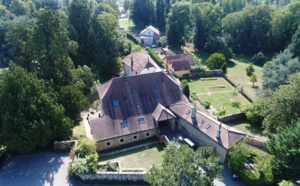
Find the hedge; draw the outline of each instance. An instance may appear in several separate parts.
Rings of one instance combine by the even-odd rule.
[[[132,34],[128,33],[126,35],[127,39],[131,40],[132,42],[136,44],[140,44],[139,40],[135,38]]]
[[[156,52],[151,49],[151,48],[147,48],[148,53],[151,57],[160,67],[164,68],[164,63],[162,59],[155,53]]]

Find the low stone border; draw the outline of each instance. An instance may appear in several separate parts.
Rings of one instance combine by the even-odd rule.
[[[132,150],[146,146],[148,146],[154,144],[159,143],[159,141],[154,141],[156,142],[150,142],[148,143],[135,146],[124,149],[119,150],[107,153],[98,153],[100,157],[101,156],[108,156],[113,155],[119,153],[125,152],[131,150]]]
[[[66,141],[55,141],[53,145],[54,145],[54,150],[66,151],[71,149],[72,147],[77,145],[77,140],[70,140]]]

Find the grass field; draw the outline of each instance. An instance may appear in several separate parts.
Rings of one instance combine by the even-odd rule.
[[[120,28],[124,28],[125,31],[131,31],[135,29],[135,26],[133,22],[131,21],[128,20],[130,19],[119,19],[119,24]]]
[[[72,129],[73,133],[71,138],[74,139],[79,139],[81,137],[86,137],[86,133],[85,128],[83,122],[84,121],[80,121],[73,129],[73,131]]]
[[[162,165],[163,160],[163,156],[165,153],[165,145],[160,143],[159,143],[148,146],[145,146],[140,148],[124,152],[109,156],[100,156],[100,162],[115,161],[119,161],[121,165],[122,168],[144,168],[148,170],[150,169],[154,162],[157,167]]]
[[[263,134],[263,128],[261,128],[254,126],[249,123],[249,121],[245,120],[241,120],[239,121],[231,122],[231,123],[227,125],[229,125],[236,129],[241,131],[251,136],[253,136],[257,138],[265,141],[269,139],[268,138],[267,136]]]
[[[228,63],[228,70],[227,68],[228,73],[227,74],[228,78],[236,84],[240,84],[243,88],[245,93],[253,100],[257,99],[256,93],[256,89],[260,87],[261,87],[262,79],[262,72],[263,68],[259,66],[255,65],[253,65],[255,70],[254,73],[257,77],[258,82],[255,83],[255,87],[253,89],[252,84],[249,80],[249,76],[246,75],[246,67],[252,62],[251,57],[247,56],[237,56],[233,59],[232,59],[230,63]]]
[[[193,92],[205,99],[205,100],[210,102],[213,107],[218,111],[222,110],[226,110],[226,114],[230,114],[239,112],[240,111],[239,106],[241,104],[247,104],[249,103],[242,95],[238,94],[236,90],[223,78],[219,77],[214,77],[213,80],[203,81],[202,82],[199,78],[195,79],[190,79],[189,82],[190,92],[193,93]],[[217,88],[218,86],[222,87],[224,88]]]

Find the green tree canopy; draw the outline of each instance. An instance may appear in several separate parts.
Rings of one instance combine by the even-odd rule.
[[[226,64],[226,61],[224,55],[220,53],[213,53],[215,54],[211,54],[209,58],[207,59],[206,64],[207,65],[209,69],[221,69],[222,66],[225,62]]]
[[[190,10],[190,5],[192,5],[188,2],[179,2],[174,4],[173,4],[171,9],[168,15],[167,22],[166,31],[168,43],[169,45],[178,47],[184,45],[190,36],[190,25],[191,27],[190,18],[191,15]]]
[[[247,6],[241,11],[232,13],[227,15],[222,21],[225,33],[230,34],[230,46],[235,52],[254,53],[261,51],[265,51],[269,47],[268,42],[268,34],[271,28],[271,16],[273,11],[271,7],[266,5],[262,6]]]
[[[4,73],[0,80],[0,141],[6,146],[8,151],[12,151],[20,153],[27,152],[37,147],[46,147],[52,140],[59,139],[65,139],[69,137],[71,133],[70,128],[72,127],[72,123],[70,119],[64,116],[64,108],[57,103],[56,97],[49,88],[46,88],[44,84],[39,80],[35,74],[27,72],[26,70],[11,63],[10,70]]]
[[[284,130],[279,130],[277,134],[270,136],[268,141],[266,145],[267,152],[277,157],[272,160],[273,173],[278,180],[284,179],[296,181],[299,180],[300,174],[299,168],[300,166],[300,162],[299,158],[300,154],[300,143],[299,139],[300,129],[300,120],[294,122],[288,127]],[[299,104],[300,102],[298,102],[298,106]]]
[[[212,185],[213,180],[216,178],[221,178],[222,165],[219,164],[219,159],[214,155],[212,147],[201,147],[196,151],[190,148],[186,144],[179,147],[175,144],[171,144],[166,148],[166,152],[162,166],[162,169],[158,168],[154,165],[150,170],[144,177],[144,180],[154,186],[168,186],[189,185],[193,186],[206,185]],[[200,170],[203,170],[207,173],[204,173]]]
[[[267,130],[276,129],[280,130],[284,128],[290,124],[292,120],[296,120],[296,119],[300,118],[300,80],[300,73],[296,73],[298,74],[291,75],[288,80],[286,85],[281,85],[278,90],[273,93],[268,97],[264,99],[262,110],[262,114],[264,118],[263,125]]]
[[[66,85],[70,83],[72,79],[71,70],[69,70],[73,68],[73,63],[70,57],[69,58],[71,40],[70,40],[65,22],[58,12],[47,7],[43,11],[39,12],[37,21],[33,31],[30,47],[31,60],[34,62],[34,67],[37,72],[39,77],[48,82],[52,82],[56,85]]]
[[[154,4],[152,0],[132,0],[131,14],[130,17],[133,21],[137,27],[143,28],[146,26],[148,26],[155,23],[155,13]]]
[[[297,30],[294,34],[292,38],[291,42],[288,47],[288,48],[294,56],[300,58],[300,25],[299,25]]]
[[[260,93],[261,96],[266,96],[271,92],[275,91],[281,85],[287,84],[286,83],[286,82],[289,76],[295,73],[300,72],[300,63],[298,58],[293,58],[293,54],[287,49],[286,50],[278,54],[273,58],[271,63],[268,63],[264,65],[262,78],[262,89]]]

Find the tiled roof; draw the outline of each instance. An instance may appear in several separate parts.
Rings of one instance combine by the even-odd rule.
[[[189,61],[190,65],[193,65],[194,63],[194,59],[192,55],[188,54],[180,54],[176,55],[172,55],[168,56],[165,57],[166,61],[167,64],[174,61],[182,61],[186,60]]]
[[[143,69],[153,67],[159,69],[158,65],[156,65],[156,64],[153,60],[149,55],[135,52],[128,55],[123,59],[123,63],[130,67],[139,74]]]
[[[162,105],[159,103],[153,113],[153,116],[154,118],[157,122],[167,120],[172,118],[176,118],[176,117],[170,110],[166,108]]]
[[[152,115],[159,102],[162,106],[168,106],[171,104],[178,102],[182,102],[184,99],[180,89],[179,85],[163,72],[156,72],[152,73],[131,76],[119,77],[112,79],[98,87],[98,91],[99,97],[102,103],[102,108],[105,116],[103,118],[99,118],[90,121],[93,137],[97,140],[103,140],[109,138],[126,135],[132,133],[156,128]],[[121,124],[122,120],[127,122],[127,127],[122,128]],[[139,124],[138,119],[140,118],[144,118],[145,124]]]
[[[183,119],[200,131],[226,149],[228,149],[241,140],[246,136],[245,134],[228,126],[227,125],[222,123],[221,126],[221,131],[220,138],[216,137],[218,129],[220,128],[220,122],[198,111],[196,113],[196,118],[194,119],[191,118],[192,110],[193,106],[185,103],[178,103],[170,105],[170,109],[174,114]],[[188,112],[186,111],[191,111],[187,114]]]
[[[180,71],[191,70],[191,66],[188,60],[181,60],[179,61],[173,61],[171,62],[173,70],[176,71]]]
[[[145,29],[140,32],[140,35],[147,31],[148,30],[150,30],[154,32],[155,34],[160,35],[160,34],[159,30],[154,27],[151,25],[145,28]]]

